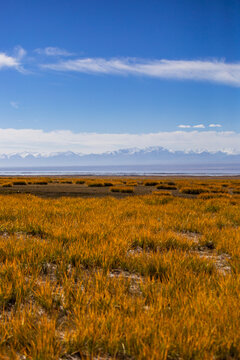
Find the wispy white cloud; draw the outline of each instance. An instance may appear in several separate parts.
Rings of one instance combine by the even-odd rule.
[[[177,126],[180,128],[184,128],[182,129],[187,128],[191,128],[191,125],[187,125],[181,124]]]
[[[236,153],[240,154],[240,133],[233,132],[213,131],[182,131],[134,134],[110,134],[88,133],[77,133],[67,130],[58,130],[47,132],[42,130],[26,129],[0,129],[0,154],[8,154],[16,152],[37,152],[43,154],[48,154],[54,152],[72,151],[80,153],[99,153],[127,148],[138,148],[142,149],[147,147],[160,146],[172,151],[208,151],[212,152],[221,151],[228,153]]]
[[[178,127],[183,129],[190,128],[204,129],[205,127],[205,125],[203,124],[192,125],[188,125],[180,124],[182,125],[178,125]]]
[[[210,124],[209,127],[212,128],[220,128],[223,126],[220,124]]]
[[[64,49],[63,49],[56,47],[47,47],[43,48],[38,48],[34,50],[37,53],[41,55],[52,56],[69,56],[73,55],[73,54]]]
[[[201,124],[196,124],[198,125],[193,125],[193,128],[201,129],[205,128],[205,125]]]
[[[15,109],[19,109],[19,103],[15,101],[11,101],[10,103],[11,107],[13,107]]]
[[[57,71],[68,71],[84,73],[105,74],[130,75],[137,75],[148,76],[158,78],[185,80],[206,81],[234,86],[240,86],[240,63],[227,63],[224,61],[214,60],[210,61],[192,60],[141,60],[129,58],[114,58],[110,59],[100,58],[83,58],[71,60],[63,61],[56,63],[43,64],[39,66],[45,69],[49,69]]]
[[[39,59],[35,57],[35,65],[43,69],[48,69],[61,72],[75,72],[93,74],[103,74],[144,76],[162,79],[205,81],[239,87],[240,85],[240,62],[228,63],[223,60],[178,60],[156,59],[152,60],[132,58],[93,58],[63,59],[64,57],[68,57],[74,54],[64,49],[56,47],[47,47],[45,48],[38,48],[34,50],[36,53],[50,57],[62,57],[61,61],[49,63],[39,64]],[[23,72],[27,72],[22,65],[22,60],[27,52],[19,46],[14,49],[14,54],[10,55],[5,52],[0,52],[0,69],[7,68],[14,68],[19,71]]]
[[[9,55],[4,52],[0,52],[0,70],[4,69],[5,68],[11,68],[16,70],[20,72],[24,72],[24,69],[21,63],[22,58],[26,55],[26,51],[21,47],[19,46],[14,49],[14,55],[12,56]]]

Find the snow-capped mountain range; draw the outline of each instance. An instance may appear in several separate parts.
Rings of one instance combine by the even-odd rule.
[[[22,153],[6,154],[0,154],[0,166],[5,167],[12,167],[27,166],[31,167],[36,166],[79,166],[120,165],[175,165],[196,165],[207,164],[211,165],[218,164],[231,164],[240,165],[240,154],[234,155],[223,152],[219,152],[211,153],[206,151],[200,152],[186,152],[180,151],[172,152],[161,147],[139,149],[124,149],[116,151],[99,154],[85,154],[70,152],[72,151],[47,154],[33,153],[26,152]]]

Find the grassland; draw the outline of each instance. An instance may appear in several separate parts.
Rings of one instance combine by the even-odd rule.
[[[240,359],[240,179],[132,179],[26,178],[20,179],[0,178],[0,359],[32,359],[37,360],[70,359]],[[42,196],[50,186],[72,187],[75,196]],[[133,193],[112,192],[113,187],[131,189]],[[83,198],[78,187],[93,195]],[[35,186],[40,197],[28,193]]]

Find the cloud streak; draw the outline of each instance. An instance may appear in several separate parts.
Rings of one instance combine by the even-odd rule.
[[[38,48],[34,50],[37,53],[41,55],[52,56],[69,56],[73,55],[73,54],[64,49],[63,49],[56,47],[48,47],[44,48]]]
[[[203,124],[191,125],[185,124],[187,125],[181,124],[179,125],[178,126],[178,127],[184,129],[189,128],[204,129],[205,127],[205,125]],[[219,127],[217,126],[209,126],[212,127]],[[212,125],[214,125],[213,123]]]
[[[67,130],[58,130],[47,132],[42,130],[26,129],[0,129],[0,154],[9,154],[17,152],[28,152],[46,154],[54,152],[74,151],[74,152],[87,154],[92,153],[100,153],[127,148],[136,148],[143,149],[147,147],[160,146],[172,151],[193,151],[197,152],[206,151],[214,152],[218,151],[222,151],[229,154],[240,154],[240,133],[219,131],[181,131],[152,133],[134,134],[110,134],[88,133],[77,133]]]
[[[212,128],[220,128],[223,126],[220,124],[210,124],[209,127]]]
[[[205,127],[205,125],[201,124],[197,124],[199,125],[194,125],[193,128],[204,129]]]
[[[179,126],[178,124],[178,127],[183,129],[187,128],[191,128],[193,126],[189,125],[180,124]]]
[[[129,58],[114,58],[110,59],[100,58],[83,58],[71,60],[63,61],[55,63],[42,64],[40,68],[63,72],[75,72],[93,74],[133,75],[136,76],[145,76],[162,79],[188,80],[199,81],[205,81],[233,86],[240,86],[240,63],[227,63],[224,61],[215,60],[211,61],[191,60],[168,60],[164,59],[160,60],[141,60]]]
[[[160,79],[164,79],[181,80],[209,82],[231,86],[240,87],[240,62],[228,63],[223,60],[178,60],[156,59],[150,60],[146,59],[128,58],[89,58],[65,59],[75,54],[57,47],[35,48],[35,66],[44,70],[49,70],[61,72],[74,72],[99,75],[138,76],[142,76]],[[28,71],[22,67],[22,62],[27,52],[19,46],[14,49],[14,53],[12,56],[4,52],[0,52],[0,70],[10,68],[26,73]],[[37,55],[43,55],[49,58],[60,57],[61,60],[52,62],[40,63]]]

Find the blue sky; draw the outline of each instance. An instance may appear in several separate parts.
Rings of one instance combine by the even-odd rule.
[[[205,133],[211,131],[217,136],[228,137],[222,148],[238,152],[237,145],[230,149],[229,130],[235,137],[240,131],[240,48],[239,44],[240,32],[240,1],[226,0],[197,1],[187,0],[180,1],[176,0],[56,0],[28,1],[9,0],[1,3],[0,22],[0,94],[0,129],[5,130],[10,128],[17,130],[23,129],[40,130],[46,138],[52,133],[56,137],[59,131],[69,131],[73,136],[82,133],[113,134],[152,134],[163,133],[170,134],[178,132],[191,133],[205,137]],[[5,151],[9,152],[13,149],[38,151],[47,146],[47,139],[36,149],[31,145],[24,147],[16,142],[23,132],[15,132],[16,138],[5,131],[3,136],[16,144]],[[125,146],[149,146],[149,141],[138,144],[131,140],[126,144],[119,141],[117,147],[102,147],[103,150]],[[71,137],[69,141],[69,150],[84,151],[79,142],[77,148]],[[208,149],[208,143],[203,144],[198,149]],[[164,145],[160,142],[153,141],[152,146]],[[27,138],[23,136],[22,143],[28,143]],[[186,144],[186,149],[192,149],[192,144]],[[60,147],[51,148],[59,151]]]

